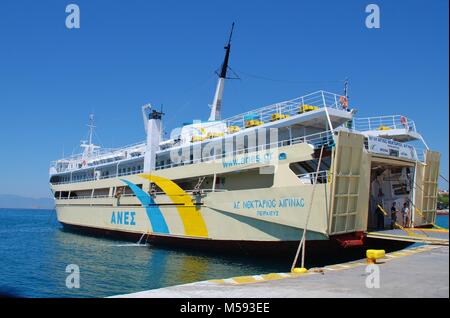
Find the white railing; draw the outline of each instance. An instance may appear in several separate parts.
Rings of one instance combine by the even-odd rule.
[[[425,162],[425,155],[426,149],[420,149],[416,148],[417,157],[419,161],[424,162]]]
[[[142,168],[141,170],[136,170],[128,172],[112,174],[110,175],[97,177],[90,177],[78,179],[72,179],[67,181],[59,182],[54,182],[51,184],[55,185],[58,185],[74,183],[83,182],[87,182],[91,181],[100,180],[118,177],[132,175],[143,173],[143,172]]]
[[[414,121],[404,116],[398,115],[393,115],[389,116],[382,116],[376,117],[358,118],[354,117],[352,123],[351,129],[357,131],[364,131],[388,129],[404,129],[407,131],[411,131],[416,132],[416,127]]]
[[[236,126],[242,129],[245,129],[245,116],[250,115],[254,116],[263,123],[271,121],[273,114],[280,114],[292,116],[299,114],[300,107],[305,105],[314,106],[321,108],[326,107],[338,109],[342,109],[339,100],[341,96],[337,94],[331,93],[322,90],[290,100],[270,105],[222,120],[219,124],[223,124],[225,122],[227,126]],[[134,158],[129,155],[134,151],[145,151],[146,142],[140,142],[118,148],[105,148],[95,149],[92,155],[86,158],[82,154],[78,154],[51,162],[50,166],[52,174],[61,173],[91,168],[105,164],[108,164]],[[79,165],[86,159],[86,164],[82,166]]]
[[[303,184],[314,184],[315,179],[316,181],[316,175],[317,177],[317,183],[327,183],[330,179],[330,175],[328,171],[324,170],[323,171],[301,174],[297,175],[297,176]]]
[[[92,196],[83,196],[61,197],[57,197],[54,199],[61,200],[77,200],[82,199],[80,200],[95,199],[117,199],[119,198],[113,195],[94,195]],[[226,192],[229,190],[225,189],[219,189],[203,188],[205,189],[191,190],[185,190],[185,194],[186,193],[194,195],[198,193],[207,193],[222,192]],[[160,191],[157,192],[149,193],[147,194],[152,195],[158,196],[162,195],[166,195],[167,197],[167,193]],[[137,196],[133,193],[129,193],[131,194],[124,194],[120,195],[120,198],[128,197],[135,197]]]
[[[236,126],[241,128],[245,128],[245,116],[252,115],[257,119],[264,123],[270,121],[273,114],[281,114],[293,116],[299,114],[300,107],[306,105],[315,106],[319,108],[327,107],[331,108],[342,109],[339,100],[341,95],[323,91],[322,90],[287,101],[277,103],[257,109],[240,114],[223,120],[228,126]]]
[[[199,163],[204,162],[208,162],[221,159],[227,158],[231,158],[248,153],[261,152],[270,149],[292,145],[300,143],[307,143],[311,145],[316,149],[321,147],[323,145],[332,145],[334,141],[332,131],[328,130],[328,131],[321,132],[299,137],[292,138],[270,143],[268,143],[254,147],[241,149],[230,152],[221,152],[217,154],[205,157],[198,158],[196,159],[171,163],[155,167],[157,171],[158,170]]]
[[[132,144],[119,148],[105,148],[95,149],[93,153],[88,157],[84,159],[83,154],[77,154],[61,159],[51,162],[50,168],[52,168],[58,173],[66,172],[90,168],[101,165],[111,163],[128,159],[134,159],[140,156],[130,156],[135,151],[144,151],[146,143],[144,142],[141,142]],[[84,160],[88,161],[86,165],[81,167],[81,168],[76,165]],[[64,164],[68,165],[66,167],[58,166]],[[94,165],[93,161],[98,161]]]
[[[165,165],[157,166],[154,170],[158,170],[171,168],[204,162],[208,162],[225,158],[231,158],[249,153],[264,151],[270,149],[302,143],[307,143],[311,145],[315,148],[319,148],[323,145],[331,145],[333,142],[333,132],[329,130],[323,132],[311,134],[309,135],[268,143],[254,147],[237,150],[230,152],[223,152],[213,155],[196,159],[186,161],[174,162]],[[67,181],[57,182],[53,182],[52,185],[57,185],[92,181],[111,178],[142,173],[142,169],[137,171],[133,171],[117,174],[111,174],[107,176],[95,177],[90,177],[79,179],[73,179],[73,176],[70,176],[71,179]],[[218,142],[214,140],[209,141],[210,142]]]
[[[156,170],[166,169],[175,167],[212,161],[229,157],[233,157],[247,153],[258,152],[279,147],[287,146],[300,143],[307,143],[314,146],[314,148],[318,148],[325,144],[331,145],[333,142],[333,135],[332,131],[323,131],[325,132],[316,133],[304,136],[292,138],[253,147],[221,153],[214,155],[186,161],[177,162],[159,166],[156,167]],[[66,184],[78,182],[84,182],[111,178],[142,173],[142,169],[137,171],[133,171],[117,174],[112,174],[98,178],[92,177],[75,180],[70,180],[62,182],[51,183],[55,185]],[[215,142],[213,139],[208,142]]]

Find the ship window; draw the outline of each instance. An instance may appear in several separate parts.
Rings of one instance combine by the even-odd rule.
[[[119,191],[121,194],[122,195],[134,195],[132,190],[127,186],[121,186],[123,187],[118,187],[116,193],[116,195]]]
[[[60,177],[58,176],[52,176],[50,179],[50,183],[56,183],[60,181]]]
[[[297,174],[298,175],[300,174],[313,173],[317,171],[318,161],[317,159],[312,159],[314,160],[310,160],[292,163],[289,165],[291,170]],[[331,165],[331,158],[329,157],[324,157],[320,165],[320,171],[329,170]]]
[[[100,188],[98,189],[94,189],[94,191],[93,196],[96,197],[107,197],[109,194],[109,190],[111,189],[107,188]]]
[[[61,196],[59,197],[64,198],[68,198],[69,192],[67,191],[61,191],[60,195],[61,193]]]
[[[244,135],[244,143],[243,150],[244,148],[244,153],[248,153],[248,145],[249,141],[248,140],[249,136],[248,135]]]
[[[303,183],[308,184],[313,184],[316,177],[317,168],[318,164],[318,159],[314,159],[312,160],[304,161],[292,163],[289,166],[292,171],[298,176]],[[325,157],[320,164],[318,177],[317,178],[317,183],[326,183],[328,179],[327,175],[325,171],[330,170],[331,162],[331,157]]]
[[[260,167],[255,169],[250,169],[242,170],[238,172],[228,173],[215,176],[221,179],[216,181],[216,188],[220,189],[224,189],[229,191],[238,190],[243,190],[256,189],[269,188],[273,186],[274,178],[274,174],[268,173],[261,173]],[[270,168],[269,166],[264,168]]]

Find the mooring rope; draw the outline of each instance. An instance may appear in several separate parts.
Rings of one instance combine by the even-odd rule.
[[[146,234],[146,232],[144,232],[137,243],[139,245],[140,245],[143,238]]]
[[[297,250],[293,263],[291,267],[291,273],[297,263],[297,262],[300,251],[302,249],[302,253],[301,268],[304,268],[305,255],[306,241],[306,234],[309,220],[310,214],[312,207],[312,202],[313,200],[316,187],[321,164],[324,146],[323,144],[321,148],[321,149],[318,163],[312,191],[309,204],[309,207],[304,228],[303,231],[302,237],[298,247]]]

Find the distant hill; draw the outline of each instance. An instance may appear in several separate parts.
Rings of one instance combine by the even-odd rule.
[[[30,209],[54,209],[54,200],[51,198],[31,198],[14,195],[6,195],[0,194],[0,208],[7,208]]]

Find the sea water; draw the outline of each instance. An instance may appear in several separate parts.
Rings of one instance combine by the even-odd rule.
[[[102,297],[135,292],[204,280],[274,272],[289,272],[291,264],[289,260],[277,260],[269,257],[263,258],[235,257],[152,247],[148,245],[88,236],[65,231],[57,221],[54,210],[22,210],[0,209],[0,294],[22,297]],[[66,272],[66,267],[73,265],[79,268],[80,288],[67,288],[66,281],[71,272]],[[448,216],[438,216],[438,224],[448,228]],[[323,265],[323,263],[309,263],[308,267]],[[328,258],[327,262],[332,263],[336,261]]]

